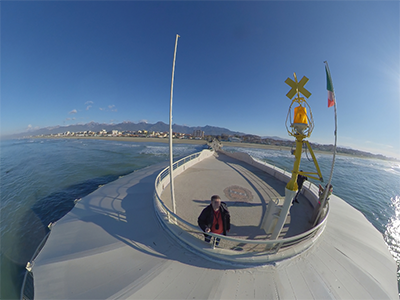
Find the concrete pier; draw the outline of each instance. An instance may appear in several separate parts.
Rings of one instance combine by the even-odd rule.
[[[269,237],[260,226],[268,204],[272,199],[284,197],[285,183],[262,171],[244,162],[239,161],[220,153],[200,162],[187,170],[182,174],[175,178],[175,192],[177,215],[197,227],[197,219],[203,208],[210,204],[211,195],[218,194],[228,206],[231,216],[231,227],[230,236],[249,239],[265,239]],[[306,198],[300,195],[299,202],[293,204],[280,237],[290,237],[304,232],[311,228],[310,220],[314,209]],[[160,196],[167,206],[172,207],[169,185]]]
[[[314,245],[304,252],[289,259],[256,267],[242,267],[210,261],[184,247],[165,231],[159,222],[154,207],[154,182],[157,176],[165,167],[166,163],[145,168],[104,186],[80,200],[72,210],[55,224],[44,247],[32,263],[35,299],[397,299],[398,294],[395,262],[385,244],[382,236],[366,219],[361,213],[336,196],[331,196],[329,217],[325,230]],[[189,169],[176,178],[178,213],[195,225],[203,207],[207,205],[212,194],[219,194],[227,202],[232,214],[232,235],[250,238],[262,238],[263,234],[259,227],[261,216],[271,198],[282,196],[284,185],[240,162],[219,156],[209,158]],[[301,197],[298,204],[292,206],[285,236],[306,229],[310,210],[306,200]]]

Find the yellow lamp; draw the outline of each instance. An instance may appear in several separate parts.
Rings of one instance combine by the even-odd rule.
[[[295,130],[297,134],[306,135],[306,131],[309,127],[308,122],[307,112],[306,108],[300,105],[300,106],[294,108],[294,121],[292,125]]]
[[[294,108],[294,124],[303,124],[308,125],[307,111],[305,107],[299,106]]]

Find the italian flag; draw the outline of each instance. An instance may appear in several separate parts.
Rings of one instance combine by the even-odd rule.
[[[328,99],[328,107],[330,107],[334,105],[335,103],[335,96],[333,88],[332,80],[330,74],[329,69],[327,66],[327,62],[325,66],[325,67],[327,79],[327,83]]]

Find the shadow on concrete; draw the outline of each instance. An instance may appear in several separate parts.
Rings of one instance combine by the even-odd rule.
[[[77,216],[81,215],[80,220],[87,222],[91,222],[101,227],[111,236],[143,254],[154,257],[153,261],[158,259],[173,260],[178,261],[184,264],[215,269],[233,269],[237,267],[220,264],[206,260],[187,250],[190,250],[182,246],[163,229],[156,215],[153,202],[154,184],[156,177],[163,168],[157,168],[153,171],[144,177],[127,189],[127,195],[121,199],[106,200],[111,202],[121,201],[121,206],[125,211],[122,215],[120,212],[120,218],[115,218],[117,212],[99,207],[95,208],[96,213],[91,215],[86,212],[77,212]],[[84,210],[93,210],[87,204]],[[114,207],[113,202],[110,207]]]

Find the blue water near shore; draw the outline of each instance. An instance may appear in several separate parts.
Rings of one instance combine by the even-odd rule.
[[[105,184],[134,171],[162,161],[168,161],[168,144],[160,143],[143,143],[97,140],[53,139],[25,139],[19,140],[2,141],[0,157],[1,187],[0,218],[1,242],[1,256],[0,299],[19,298],[26,264],[31,258],[36,248],[48,231],[47,226],[50,222],[55,222],[73,208],[74,200],[85,196]],[[366,217],[382,234],[398,266],[398,282],[400,282],[400,163],[396,162],[358,158],[346,156],[337,156],[333,179],[334,193],[363,213]],[[257,158],[268,162],[290,171],[293,165],[293,156],[287,151],[225,147],[229,151],[244,151]],[[203,147],[198,145],[182,144],[174,144],[174,156],[179,157],[200,151]],[[333,156],[316,154],[325,181],[328,180]],[[314,171],[314,165],[304,156],[301,163],[301,168],[308,171]]]

